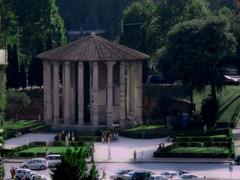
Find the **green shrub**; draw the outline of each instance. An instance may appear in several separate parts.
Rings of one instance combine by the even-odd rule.
[[[16,155],[19,157],[34,157],[37,155],[35,153],[31,152],[18,152]]]
[[[53,141],[55,142],[51,142],[50,145],[51,146],[57,147],[60,146],[66,146],[66,142],[64,141]]]

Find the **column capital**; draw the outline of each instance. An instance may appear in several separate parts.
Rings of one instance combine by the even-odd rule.
[[[84,63],[81,61],[79,62],[78,63],[78,68],[83,68],[84,67]]]
[[[47,65],[51,63],[50,62],[49,60],[43,60],[42,63],[43,61],[43,65]]]
[[[117,61],[109,61],[111,62],[106,62],[106,64],[108,67],[112,67],[116,62]]]
[[[58,61],[53,61],[53,64],[56,65],[60,65],[60,62]]]
[[[64,66],[70,66],[72,64],[68,61],[65,61],[64,64]]]

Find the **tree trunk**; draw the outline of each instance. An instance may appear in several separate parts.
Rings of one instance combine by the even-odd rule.
[[[217,100],[216,93],[216,88],[215,83],[212,82],[211,85],[211,95],[214,100]]]

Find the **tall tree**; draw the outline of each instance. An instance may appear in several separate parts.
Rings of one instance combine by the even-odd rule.
[[[19,76],[20,76],[19,72],[18,55],[17,49],[17,45],[12,45],[14,46],[8,45],[8,65],[6,69],[7,80],[6,84],[7,88],[19,88]]]
[[[91,170],[94,171],[88,175],[88,171],[87,164],[85,159],[87,158],[89,152],[88,151],[86,147],[81,147],[83,148],[68,149],[63,155],[62,162],[57,166],[55,170],[52,170],[52,179],[55,180],[67,180],[65,179],[87,180],[91,178],[95,179],[97,178],[93,175],[97,173],[96,172],[95,170]]]
[[[216,89],[220,89],[223,85],[224,73],[224,69],[223,62],[225,57],[234,53],[236,48],[236,39],[230,31],[229,26],[225,18],[219,17],[212,17],[206,20],[193,20],[178,24],[168,33],[166,47],[161,51],[160,56],[159,64],[162,70],[167,75],[171,76],[173,79],[182,81],[184,85],[188,86],[192,89],[202,90],[206,84],[210,83],[212,91],[212,96],[216,101]]]

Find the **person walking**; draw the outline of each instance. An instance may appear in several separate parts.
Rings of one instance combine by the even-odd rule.
[[[112,160],[111,159],[111,150],[109,145],[108,147],[108,161]]]
[[[14,167],[11,167],[10,171],[11,177],[11,179],[15,179],[16,172],[14,171],[16,171]]]
[[[135,162],[137,158],[137,154],[136,150],[134,150],[133,155],[134,160]]]

